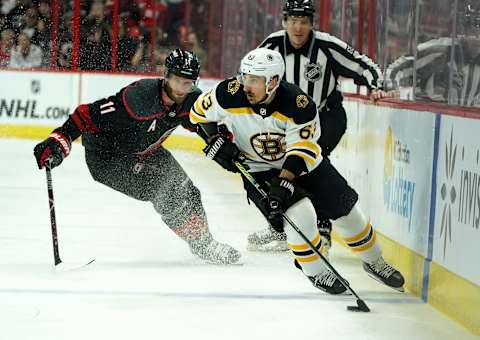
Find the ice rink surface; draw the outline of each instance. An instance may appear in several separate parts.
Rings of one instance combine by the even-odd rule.
[[[95,258],[95,263],[82,269],[60,272],[54,271],[45,172],[37,169],[32,152],[35,142],[0,138],[0,340],[81,339],[206,339],[210,340],[257,339],[409,339],[478,339],[464,329],[409,293],[402,294],[381,285],[367,276],[358,260],[346,250],[337,245],[331,254],[331,262],[372,309],[371,313],[354,313],[346,310],[346,306],[355,303],[352,297],[327,295],[315,289],[293,265],[290,255],[286,253],[267,254],[246,251],[246,238],[249,233],[265,226],[265,222],[253,206],[248,206],[238,178],[223,171],[220,167],[197,154],[182,152],[174,153],[201,191],[213,235],[241,250],[243,265],[230,267],[205,264],[191,254],[187,246],[165,226],[150,204],[133,200],[92,180],[84,161],[83,147],[75,143],[72,153],[61,166],[52,172],[59,235],[60,255],[65,263],[76,264]]]

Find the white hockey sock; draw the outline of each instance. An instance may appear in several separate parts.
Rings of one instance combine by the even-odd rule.
[[[291,227],[289,223],[285,221],[284,224],[284,228],[287,238],[288,245],[292,252],[295,258],[301,266],[304,273],[308,276],[313,276],[325,270],[326,268],[320,258],[310,247],[298,233]],[[316,214],[313,206],[309,199],[305,198],[290,207],[286,212],[286,214],[297,226],[318,250],[320,250],[321,244],[320,235],[316,226]]]
[[[376,233],[371,224],[365,217],[359,206],[358,201],[348,215],[335,220],[334,224],[335,228],[346,242],[350,249],[354,252],[365,262],[370,262],[378,259],[381,255],[382,251],[379,243],[376,239]]]

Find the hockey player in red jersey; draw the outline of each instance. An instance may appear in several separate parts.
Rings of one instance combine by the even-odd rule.
[[[192,253],[209,262],[224,264],[236,263],[240,257],[240,253],[232,247],[214,240],[209,230],[199,191],[173,156],[161,145],[178,125],[193,129],[188,117],[190,109],[201,92],[196,86],[200,66],[197,58],[193,53],[178,49],[171,52],[166,60],[166,78],[142,79],[127,86],[114,95],[91,103],[78,106],[63,125],[56,129],[43,141],[35,146],[34,155],[40,169],[46,166],[53,168],[59,165],[70,153],[73,141],[81,136],[85,151],[86,162],[93,179],[137,200],[150,201],[167,226],[181,238],[189,244]]]

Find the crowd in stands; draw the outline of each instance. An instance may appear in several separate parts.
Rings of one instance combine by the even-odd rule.
[[[114,29],[114,0],[82,0],[80,4],[79,49],[78,68],[82,70],[112,70],[112,59],[117,61],[115,69],[119,71],[152,72],[162,73],[165,69],[163,65],[169,50],[176,47],[192,50],[197,54],[205,72],[207,61],[207,55],[205,49],[205,38],[201,42],[195,31],[185,23],[185,0],[119,0],[118,25]],[[74,49],[74,0],[57,1],[53,4],[59,7],[53,12],[51,8],[52,0],[0,0],[0,67],[23,68],[51,68],[68,69],[72,68],[72,57]],[[56,31],[56,59],[52,61],[52,29]],[[116,42],[117,58],[112,58],[112,44]],[[58,13],[58,20],[52,20],[52,13]],[[115,40],[113,33],[118,32]],[[51,22],[57,22],[55,28]]]

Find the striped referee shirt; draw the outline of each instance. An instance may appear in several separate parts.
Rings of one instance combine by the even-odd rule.
[[[341,103],[342,99],[340,95],[332,96],[332,94],[339,93],[337,89],[339,77],[352,78],[357,85],[366,85],[370,90],[381,88],[383,83],[381,71],[378,66],[366,56],[362,55],[344,42],[326,33],[312,30],[308,40],[301,49],[295,49],[291,44],[285,30],[281,30],[268,36],[259,46],[275,50],[281,53],[285,61],[286,71],[283,79],[298,86],[305,92],[313,98],[320,110],[325,108],[329,109]]]
[[[394,61],[387,69],[386,77],[392,89],[397,89],[402,86],[407,87],[413,86],[413,78],[414,70],[416,70],[416,77],[415,94],[417,98],[425,98],[434,101],[447,102],[450,94],[450,103],[453,104],[467,106],[480,106],[480,52],[475,56],[466,56],[463,51],[460,41],[456,40],[454,54],[454,63],[450,63],[451,55],[452,38],[448,37],[435,39],[419,44],[417,48],[417,56],[416,61],[414,56],[403,56]],[[449,83],[450,71],[453,71],[453,79],[452,88],[449,92]]]

